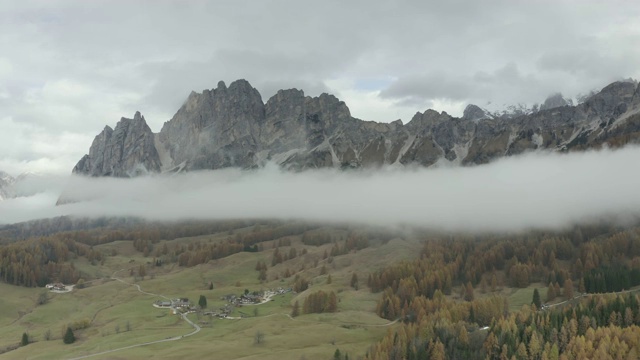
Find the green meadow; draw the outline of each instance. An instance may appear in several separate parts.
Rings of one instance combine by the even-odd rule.
[[[176,340],[136,347],[91,357],[91,359],[144,359],[148,358],[183,359],[207,356],[224,359],[281,359],[286,358],[325,359],[331,357],[336,349],[354,356],[364,355],[370,345],[396,326],[374,314],[379,294],[373,294],[365,287],[368,273],[394,261],[412,258],[420,248],[420,244],[398,239],[334,258],[323,260],[323,254],[333,245],[307,246],[302,244],[298,236],[291,236],[292,246],[308,253],[271,267],[274,242],[266,242],[264,251],[255,253],[243,252],[189,268],[174,265],[153,266],[151,257],[143,257],[127,240],[94,247],[109,255],[103,263],[90,264],[85,258],[76,259],[74,265],[83,275],[85,287],[61,294],[47,292],[48,302],[39,306],[36,301],[45,290],[0,284],[0,350],[0,359],[55,359],[74,358],[149,342],[182,336],[193,332],[193,328],[170,310],[152,307],[153,302],[164,298],[139,292],[133,284],[137,284],[146,292],[173,298],[188,298],[196,305],[201,294],[207,298],[207,310],[215,310],[225,305],[223,295],[293,286],[294,276],[283,278],[286,269],[310,280],[310,286],[306,291],[275,296],[265,304],[236,307],[230,316],[238,319],[222,319],[201,314],[188,314],[190,320],[202,327],[199,333]],[[293,319],[289,315],[296,300],[302,305],[307,295],[318,290],[337,292],[339,312],[301,315]],[[168,245],[223,241],[226,233],[165,241]],[[83,327],[73,331],[78,341],[68,345],[62,341],[65,329],[71,325]],[[267,281],[260,282],[255,267],[258,260],[269,264]],[[29,345],[12,350],[18,344],[25,331],[32,341]],[[360,282],[359,291],[349,286],[353,272],[357,272]],[[148,275],[142,278],[130,275],[142,265],[146,266]],[[320,268],[324,265],[328,274],[320,275]],[[125,283],[110,278],[114,274]],[[280,251],[289,251],[285,245]],[[258,333],[261,341],[255,343]],[[329,274],[333,281],[327,283]]]

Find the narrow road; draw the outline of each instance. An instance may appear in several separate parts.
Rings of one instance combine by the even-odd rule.
[[[640,291],[639,287],[635,287],[635,288],[627,290],[623,290],[618,292],[600,293],[585,293],[579,294],[570,299],[563,301],[559,303],[551,304],[543,304],[544,307],[540,310],[545,310],[554,307],[562,305],[579,299],[587,296],[610,295],[621,295],[627,293],[635,292]]]
[[[88,358],[107,354],[119,351],[155,344],[172,341],[176,341],[196,334],[201,331],[201,327],[194,323],[189,319],[187,318],[186,314],[181,314],[182,319],[186,321],[186,322],[195,329],[190,333],[183,335],[154,341],[136,344],[128,346],[96,353],[73,358],[68,360],[75,360],[84,359]],[[160,297],[169,300],[171,299],[163,295],[151,293],[145,291],[141,289],[140,285],[136,284],[129,283],[115,276],[119,272],[126,269],[122,269],[117,271],[112,274],[111,279],[115,280],[130,286],[135,286],[139,292],[151,296]]]
[[[71,360],[78,360],[107,354],[119,351],[166,342],[180,340],[196,334],[201,331],[201,327],[187,318],[186,314],[181,314],[182,319],[195,329],[192,332],[187,334],[159,340],[136,344],[128,346],[96,353],[68,359]],[[112,274],[111,279],[115,280],[127,285],[136,287],[139,292],[149,296],[160,297],[170,301],[170,298],[160,294],[157,294],[144,291],[138,284],[133,284],[116,277],[117,273],[126,269],[121,269]],[[374,325],[346,323],[342,324],[347,324],[366,327],[384,327],[392,325],[400,321],[397,319],[385,324]],[[314,322],[317,321],[312,321],[296,319],[290,316],[290,314],[284,313],[278,313],[269,315],[264,317],[269,317],[277,315],[282,315],[287,316],[291,321]]]
[[[172,300],[164,295],[156,294],[144,291],[141,289],[140,285],[136,284],[129,283],[115,276],[118,272],[125,270],[126,269],[122,269],[117,271],[116,271],[112,274],[111,279],[115,280],[127,285],[134,286],[136,287],[138,291],[142,293],[147,295],[159,297],[169,300]]]

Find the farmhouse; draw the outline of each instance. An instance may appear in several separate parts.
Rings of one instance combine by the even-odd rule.
[[[171,301],[161,301],[159,300],[154,303],[154,304],[159,307],[167,307],[167,308],[172,306],[172,305]]]
[[[237,301],[237,303],[242,304],[253,304],[260,303],[262,300],[262,296],[258,295],[250,294],[244,294],[240,296],[239,301]]]
[[[67,289],[65,285],[61,283],[54,283],[52,284],[47,284],[46,287],[47,289],[55,291],[66,291]]]
[[[173,299],[172,302],[172,306],[175,308],[188,308],[190,307],[190,303],[188,298],[179,298],[177,299]]]

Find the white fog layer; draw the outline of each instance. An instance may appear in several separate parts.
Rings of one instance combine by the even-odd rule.
[[[638,188],[640,148],[632,147],[616,151],[606,150],[561,155],[538,153],[504,159],[488,165],[461,168],[411,169],[386,169],[366,171],[313,170],[297,173],[283,171],[274,166],[252,171],[229,169],[170,176],[144,177],[129,179],[68,177],[51,180],[49,187],[33,196],[0,201],[0,224],[64,215],[87,216],[134,216],[157,220],[187,219],[272,218],[351,222],[394,225],[405,224],[454,230],[514,230],[532,227],[557,227],[602,216],[625,216],[640,213],[640,192]],[[59,206],[54,206],[62,192],[64,199],[84,200]]]

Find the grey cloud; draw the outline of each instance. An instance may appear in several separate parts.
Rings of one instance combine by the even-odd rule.
[[[68,0],[26,1],[0,3],[0,47],[8,50],[0,54],[0,113],[22,123],[31,124],[53,134],[65,131],[95,135],[105,126],[140,109],[155,130],[174,113],[190,92],[214,87],[220,79],[228,82],[244,77],[260,90],[265,100],[281,86],[302,88],[309,96],[325,91],[349,93],[363,110],[374,98],[353,88],[332,89],[327,83],[356,84],[363,78],[398,78],[380,97],[394,110],[352,114],[359,118],[388,121],[381,113],[424,111],[423,106],[451,101],[483,103],[538,102],[554,91],[570,95],[604,86],[611,79],[640,76],[637,23],[640,5],[634,2],[610,3],[597,1],[419,1],[376,2],[331,0],[319,2],[155,1],[151,7],[148,1],[91,1]],[[0,153],[0,161],[16,161]],[[19,152],[29,152],[21,141]],[[87,152],[89,142],[76,152]],[[59,84],[73,84],[71,90]]]
[[[233,169],[192,173],[180,176],[125,179],[103,178],[70,178],[65,181],[52,181],[56,188],[33,197],[0,202],[0,220],[11,222],[56,215],[99,216],[137,216],[160,220],[194,218],[207,219],[246,218],[294,218],[321,221],[341,221],[388,225],[405,224],[450,230],[509,231],[531,228],[557,228],[581,221],[588,221],[605,216],[634,216],[640,213],[640,194],[637,190],[638,167],[632,166],[640,155],[640,147],[612,151],[608,150],[564,155],[540,153],[505,159],[485,166],[462,168],[410,169],[385,169],[374,172],[343,172],[328,170],[295,173],[283,172],[274,167],[248,172]],[[52,206],[61,188],[65,197],[88,200],[56,207]]]
[[[623,78],[624,77],[629,77],[625,74],[633,74],[636,69],[636,65],[630,62],[626,58],[622,58],[602,52],[598,52],[593,48],[581,48],[577,49],[566,49],[545,53],[537,60],[537,66],[542,70],[568,73],[581,78],[585,87],[598,85]],[[615,72],[610,71],[612,68],[618,70]]]
[[[539,81],[534,76],[522,74],[514,63],[509,63],[491,72],[479,72],[469,75],[450,73],[434,72],[421,76],[410,76],[398,79],[380,93],[380,97],[386,99],[396,99],[405,104],[419,104],[429,99],[447,99],[457,101],[465,100],[483,103],[496,100],[507,104],[523,102],[542,97],[546,94],[540,91]]]
[[[323,82],[308,80],[282,79],[284,80],[266,81],[262,82],[256,85],[263,95],[268,95],[263,98],[265,102],[279,90],[286,89],[296,88],[304,91],[305,95],[314,97],[324,93],[332,92]]]
[[[71,169],[66,164],[76,162],[83,153],[83,147],[91,143],[93,135],[73,132],[51,132],[37,125],[16,121],[10,118],[0,118],[0,164],[0,168],[7,172],[17,175],[26,169],[30,169],[56,173],[69,173]]]
[[[326,56],[315,51],[305,53],[293,54],[224,49],[216,52],[215,56],[205,61],[180,63],[172,62],[162,62],[140,65],[140,71],[157,80],[141,103],[157,111],[164,111],[168,113],[176,111],[187,96],[192,91],[199,91],[216,87],[219,80],[226,81],[227,85],[234,80],[242,78],[249,80],[251,84],[259,90],[265,102],[280,89],[294,87],[304,90],[307,95],[315,95],[329,90],[321,81],[343,65],[337,66],[335,62],[329,61]],[[316,72],[314,76],[309,73],[311,69]],[[319,65],[310,65],[313,61]]]
[[[472,90],[467,81],[462,77],[452,74],[444,74],[440,72],[436,72],[420,76],[411,76],[399,79],[395,81],[388,87],[380,93],[381,98],[394,99],[402,99],[406,104],[415,103],[422,103],[425,99],[440,98],[447,98],[456,100],[465,99],[469,97]]]

